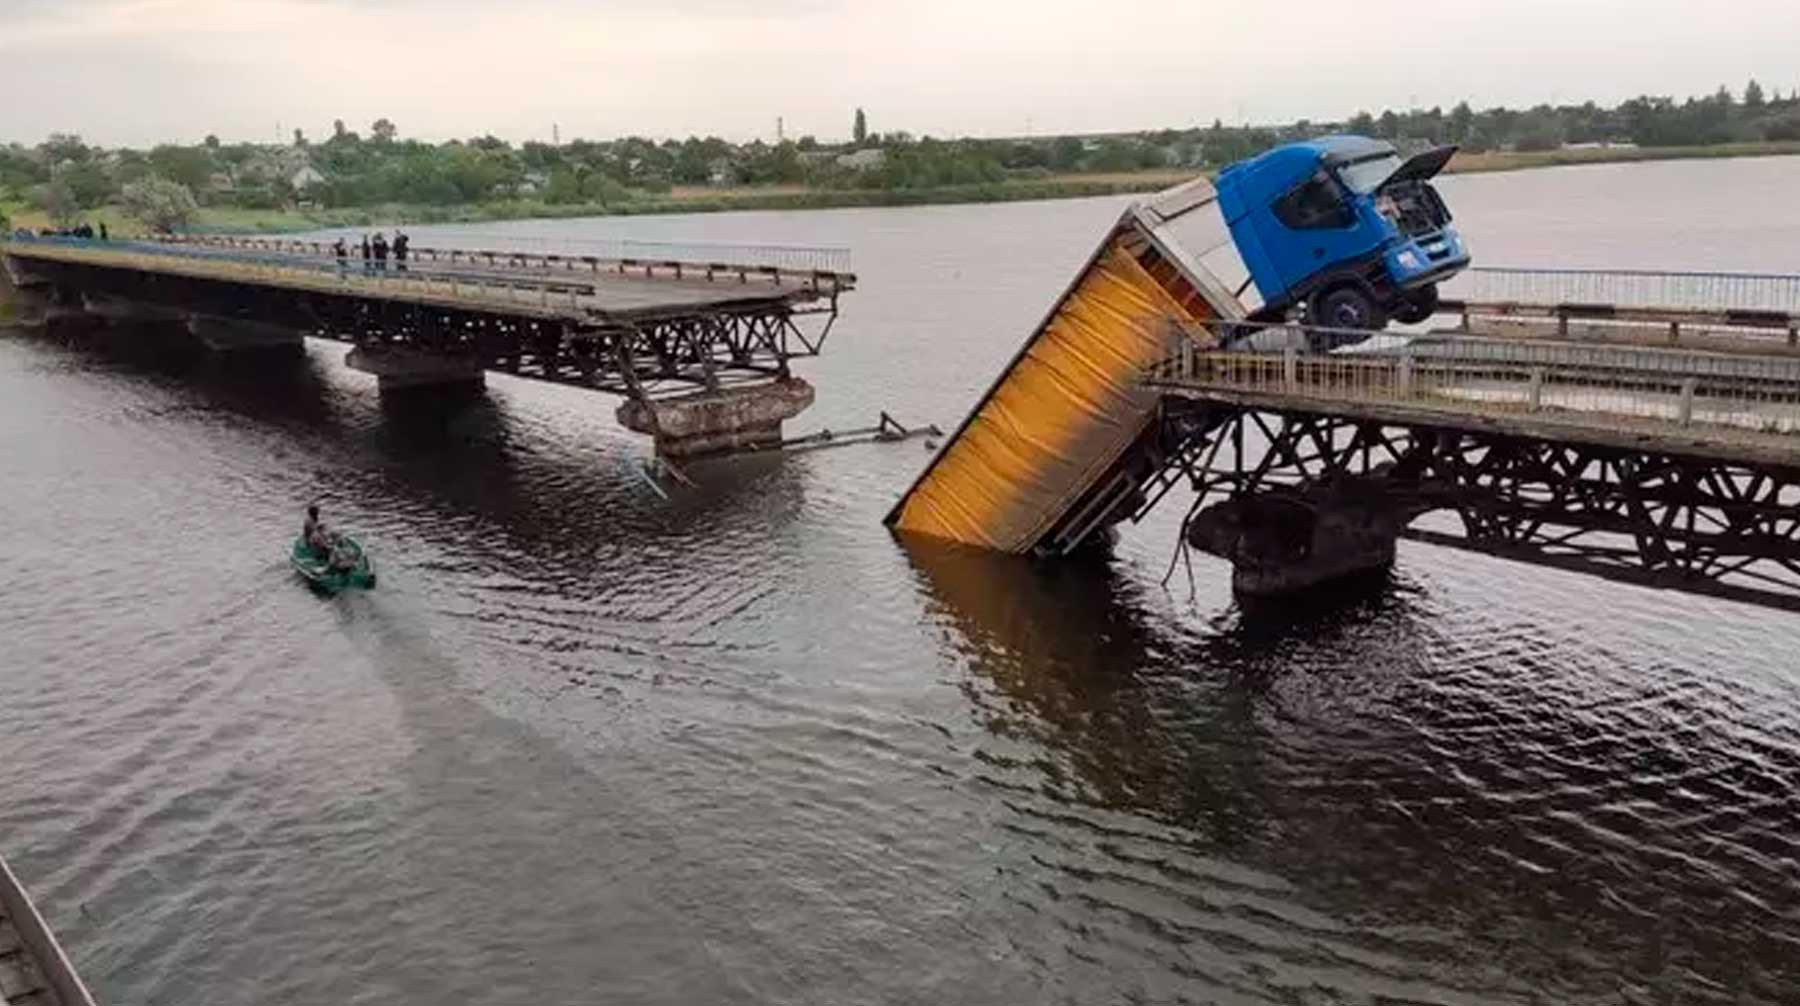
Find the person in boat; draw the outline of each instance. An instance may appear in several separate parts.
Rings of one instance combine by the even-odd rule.
[[[345,571],[355,568],[359,558],[356,549],[351,542],[342,535],[328,528],[319,515],[319,507],[315,504],[307,507],[307,518],[303,527],[303,539],[306,545],[313,553],[326,559],[327,570],[335,571]]]
[[[315,504],[308,506],[306,519],[303,526],[303,540],[308,548],[319,554],[325,554],[330,552],[336,536],[330,532],[320,517],[319,507]]]

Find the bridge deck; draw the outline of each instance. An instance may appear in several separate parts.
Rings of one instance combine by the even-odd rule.
[[[341,263],[329,256],[150,242],[102,242],[58,240],[14,240],[4,244],[4,253],[28,266],[34,260],[336,294],[457,309],[502,310],[509,314],[584,322],[622,321],[712,313],[759,306],[805,304],[853,284],[855,278],[833,273],[829,290],[806,274],[771,271],[734,272],[706,280],[704,271],[690,270],[680,276],[647,268],[643,273],[616,268],[550,269],[471,260],[410,262],[404,270],[391,261],[386,269],[368,268],[360,259]]]
[[[1436,342],[1420,353],[1342,353],[1322,356],[1211,352],[1172,359],[1152,373],[1146,384],[1169,396],[1266,410],[1325,414],[1406,426],[1472,430],[1563,442],[1800,468],[1800,366],[1789,360],[1756,360],[1677,352],[1599,350],[1582,346],[1478,344],[1461,348]]]

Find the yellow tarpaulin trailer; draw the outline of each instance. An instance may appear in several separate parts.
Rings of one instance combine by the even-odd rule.
[[[1008,552],[1058,551],[1045,543],[1155,420],[1157,396],[1139,385],[1145,370],[1181,349],[1185,340],[1213,338],[1200,322],[1243,318],[1244,309],[1230,288],[1207,265],[1208,254],[1229,246],[1210,183],[1200,178],[1128,208],[1054,307],[950,439],[886,519],[894,530]]]

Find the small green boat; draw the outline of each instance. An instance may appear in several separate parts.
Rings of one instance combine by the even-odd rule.
[[[303,537],[295,537],[290,556],[292,566],[313,589],[328,596],[336,594],[349,587],[374,588],[376,577],[372,562],[359,543],[348,536],[341,536],[336,549],[340,554],[340,563],[334,567],[329,553],[310,548]]]

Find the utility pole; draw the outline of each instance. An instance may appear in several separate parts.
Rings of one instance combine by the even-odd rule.
[[[557,147],[561,147],[560,138],[560,129],[559,124],[553,122],[553,146]]]
[[[784,121],[782,116],[777,116],[777,143],[778,145],[784,141]]]

